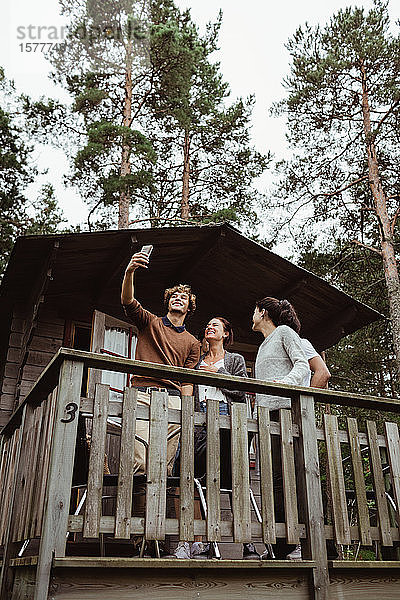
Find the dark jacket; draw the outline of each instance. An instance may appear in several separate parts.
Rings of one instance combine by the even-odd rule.
[[[245,361],[242,355],[226,351],[224,358],[224,367],[219,368],[218,373],[242,377],[247,377],[247,371]],[[219,388],[225,395],[229,405],[233,402],[246,402],[245,393],[246,392],[229,390],[225,388]],[[194,385],[195,412],[200,410],[198,385]],[[201,363],[204,357],[204,354],[198,363],[195,367],[195,369],[199,369]]]

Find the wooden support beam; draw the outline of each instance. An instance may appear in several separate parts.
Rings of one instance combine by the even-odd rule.
[[[65,551],[74,460],[83,370],[83,362],[66,361],[62,365],[60,370],[56,406],[55,420],[50,451],[50,461],[47,485],[46,500],[41,536],[35,593],[34,600],[47,600],[51,568],[53,556],[60,557],[65,556]]]
[[[125,388],[124,391],[122,421],[121,426],[121,438],[118,477],[118,486],[116,508],[116,515],[115,538],[120,539],[129,539],[130,535],[130,521],[132,506],[134,455],[133,450],[135,441],[137,398],[137,391],[133,388]]]
[[[194,541],[194,400],[193,396],[184,396],[182,399],[182,422],[180,467],[181,474],[180,481],[180,517],[179,524],[180,528],[179,539],[183,541]]]
[[[247,427],[247,408],[246,404],[233,402],[231,408],[232,436],[231,445],[232,467],[232,500],[233,520],[234,542],[245,543],[251,542],[251,520],[250,497],[249,464],[248,438]]]
[[[261,504],[263,536],[263,540],[265,544],[276,544],[276,538],[274,502],[273,477],[272,452],[271,437],[271,422],[268,408],[260,406],[257,408],[259,436],[258,435],[259,450],[260,470],[261,492]]]
[[[207,399],[207,457],[206,461],[207,465],[206,472],[207,516],[207,540],[211,542],[216,542],[221,541],[221,517],[220,494],[220,439],[219,416],[219,400]]]
[[[300,542],[298,528],[298,517],[295,468],[292,427],[291,410],[280,410],[281,439],[281,450],[284,502],[286,530],[286,538],[288,544],[297,544]]]
[[[387,448],[391,473],[392,482],[395,502],[397,507],[396,516],[397,523],[400,529],[400,438],[397,423],[385,422],[385,432],[387,443]]]
[[[357,422],[355,418],[348,417],[347,422],[349,441],[354,481],[354,487],[358,512],[358,523],[360,534],[360,538],[363,545],[372,545],[372,541],[368,506],[367,499],[363,466],[360,441]]]
[[[329,477],[329,484],[331,493],[334,521],[335,537],[337,544],[351,544],[350,527],[348,518],[344,476],[341,450],[338,432],[338,416],[324,413],[324,425],[327,455],[327,462]]]
[[[316,600],[329,600],[329,578],[324,525],[324,516],[320,475],[314,404],[313,397],[301,395],[292,401],[292,409],[295,422],[299,425],[300,435],[297,444],[296,461],[297,473],[299,481],[298,489],[299,497],[300,519],[306,524],[306,538],[302,543],[302,555],[306,560],[310,559],[314,560],[316,565],[313,571],[312,584],[312,598]]]
[[[6,534],[4,547],[0,583],[0,600],[8,600],[11,598],[12,586],[12,572],[10,568],[10,561],[12,556],[13,546],[12,539],[16,502],[16,493],[19,483],[19,468],[21,453],[24,427],[27,410],[27,407],[24,407],[18,440],[14,465],[14,474],[11,493],[11,496],[8,507],[7,524]]]
[[[87,498],[85,508],[85,516],[83,537],[88,538],[99,538],[100,521],[102,510],[102,497],[103,485],[104,463],[106,437],[109,394],[109,385],[98,383],[96,387],[94,402],[94,409],[90,450],[89,466],[87,488]]]
[[[390,520],[387,501],[385,493],[385,486],[383,472],[382,462],[377,439],[377,430],[375,421],[366,421],[369,446],[370,463],[373,477],[373,482],[375,493],[375,500],[378,517],[379,526],[381,533],[381,541],[384,546],[393,546],[391,533]]]
[[[92,321],[91,346],[91,352],[100,353],[100,349],[104,347],[105,333],[105,323],[106,315],[102,312],[94,309]],[[96,385],[101,383],[102,374],[101,370],[95,369],[90,369],[88,375],[88,396],[93,398],[96,386]]]
[[[168,412],[168,396],[167,392],[161,392],[153,391],[151,395],[149,431],[149,449],[147,459],[146,506],[145,529],[145,538],[148,540],[165,540],[166,500],[167,456]]]

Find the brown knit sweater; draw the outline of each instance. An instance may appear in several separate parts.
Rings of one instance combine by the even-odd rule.
[[[200,359],[200,342],[186,330],[178,332],[171,326],[164,325],[163,318],[155,315],[143,308],[135,298],[131,304],[124,306],[124,310],[128,320],[134,324],[139,331],[135,357],[138,360],[160,364],[190,368],[194,368]],[[158,380],[137,376],[132,376],[132,383],[135,387],[140,386],[171,387],[180,389],[180,383],[169,380]]]

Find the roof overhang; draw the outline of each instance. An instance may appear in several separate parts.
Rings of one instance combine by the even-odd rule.
[[[188,328],[194,333],[199,332],[211,316],[225,316],[233,323],[236,341],[246,344],[259,344],[260,336],[251,331],[251,319],[255,302],[267,295],[291,300],[296,309],[302,324],[301,336],[308,338],[320,350],[330,347],[343,337],[383,317],[380,313],[357,301],[319,277],[279,256],[244,236],[229,224],[214,226],[122,230],[21,237],[16,242],[0,290],[0,300],[4,307],[28,302],[40,278],[51,267],[51,276],[46,289],[46,300],[59,310],[60,315],[88,314],[97,309],[123,319],[120,303],[120,286],[125,268],[132,254],[146,244],[154,245],[150,269],[137,272],[136,295],[146,308],[160,315],[163,290],[176,283],[189,283],[197,296],[197,310],[188,323]]]

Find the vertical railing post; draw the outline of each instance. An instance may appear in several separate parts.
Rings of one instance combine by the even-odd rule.
[[[50,460],[46,491],[46,498],[41,535],[34,600],[47,600],[49,583],[53,556],[58,557],[65,556],[66,540],[72,481],[75,449],[80,402],[83,368],[83,362],[66,360],[61,364],[56,401],[55,419],[50,451]]]
[[[299,428],[299,436],[296,455],[296,469],[299,479],[298,485],[300,516],[305,523],[306,529],[306,539],[301,541],[303,558],[312,560],[316,563],[313,570],[312,593],[312,598],[316,600],[329,600],[329,579],[324,522],[324,516],[320,474],[314,403],[313,395],[301,395],[292,401],[294,419]]]

